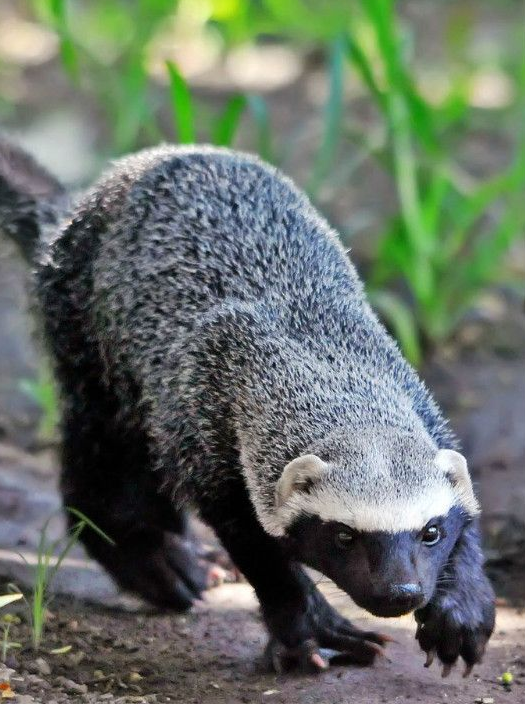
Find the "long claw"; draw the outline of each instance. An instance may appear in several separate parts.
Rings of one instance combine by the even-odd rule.
[[[265,655],[267,660],[268,666],[271,666],[277,675],[283,674],[284,670],[283,659],[283,655],[282,648],[278,645],[272,642],[269,642],[266,651]]]
[[[328,662],[323,659],[319,652],[313,652],[310,656],[310,662],[315,669],[320,671],[321,670],[326,670],[329,666]]]
[[[449,663],[445,663],[443,666],[442,673],[442,678],[444,678],[448,677],[452,669],[453,665]]]
[[[435,649],[431,649],[433,650],[428,651],[424,665],[425,668],[429,668],[432,664],[434,660],[436,652]]]

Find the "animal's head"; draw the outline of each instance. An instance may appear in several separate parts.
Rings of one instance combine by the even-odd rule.
[[[435,592],[439,577],[465,525],[478,511],[465,459],[456,451],[436,448],[426,432],[381,431],[361,433],[359,439],[333,435],[313,453],[294,459],[285,468],[276,486],[276,515],[281,533],[297,559],[327,575],[360,606],[379,616],[397,616],[425,605]]]

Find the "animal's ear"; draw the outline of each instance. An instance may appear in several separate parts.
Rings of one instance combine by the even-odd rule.
[[[298,457],[292,461],[285,467],[281,476],[276,485],[276,504],[278,508],[284,504],[294,492],[305,490],[314,483],[326,472],[328,465],[316,455],[311,454]]]
[[[479,512],[479,506],[474,493],[466,459],[461,453],[448,449],[439,449],[434,460],[436,464],[448,477],[463,506],[473,515]]]

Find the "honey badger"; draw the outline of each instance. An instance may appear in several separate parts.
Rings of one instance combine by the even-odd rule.
[[[494,626],[494,593],[483,571],[476,502],[466,463],[438,407],[367,304],[361,282],[333,232],[289,179],[254,157],[224,149],[162,146],[120,160],[90,191],[68,202],[60,185],[25,154],[4,141],[0,149],[0,223],[35,265],[35,286],[63,400],[62,490],[65,503],[82,511],[117,542],[113,547],[92,532],[84,532],[86,547],[120,585],[163,607],[188,609],[206,587],[206,571],[189,537],[186,516],[189,505],[213,528],[236,565],[254,587],[270,637],[267,654],[277,670],[292,664],[317,671],[328,666],[322,648],[342,652],[348,661],[370,664],[389,638],[356,628],[329,605],[300,564],[322,572],[369,612],[385,618],[415,611],[418,641],[430,664],[437,655],[446,675],[458,658],[464,659],[467,674],[481,658]]]

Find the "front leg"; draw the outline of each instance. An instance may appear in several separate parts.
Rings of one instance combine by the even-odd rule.
[[[363,631],[359,629],[333,609],[309,578],[297,564],[290,563],[288,567],[296,580],[299,591],[294,600],[289,601],[280,589],[277,599],[261,600],[261,607],[270,636],[266,654],[269,665],[279,673],[296,665],[304,671],[318,671],[328,668],[328,663],[321,653],[319,649],[329,649],[338,653],[338,662],[371,665],[377,655],[382,655],[382,647],[391,639],[387,636],[369,631]]]
[[[476,521],[466,527],[448,562],[438,580],[436,591],[432,599],[426,606],[415,613],[418,624],[416,637],[421,647],[427,654],[426,667],[430,666],[436,654],[443,664],[443,676],[447,677],[458,657],[462,657],[466,664],[464,676],[468,676],[475,664],[481,661],[488,641],[494,629],[495,617],[495,598],[493,589],[483,569],[483,557],[480,545],[479,527]]]
[[[213,498],[202,498],[199,503],[201,516],[216,532],[235,564],[253,586],[261,605],[262,614],[271,637],[267,651],[269,663],[279,672],[297,664],[302,670],[321,671],[329,665],[320,653],[320,648],[330,648],[342,654],[345,661],[366,665],[371,664],[389,638],[379,634],[361,631],[340,615],[331,607],[299,565],[289,559],[278,540],[266,534],[257,519],[242,480],[233,480],[226,483]]]

